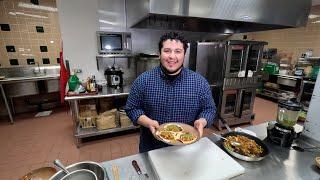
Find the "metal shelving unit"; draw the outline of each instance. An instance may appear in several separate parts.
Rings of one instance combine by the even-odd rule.
[[[95,136],[106,134],[114,133],[124,131],[136,129],[140,128],[140,126],[135,126],[131,125],[133,126],[124,127],[120,127],[109,129],[102,130],[98,130],[98,129],[94,127],[92,128],[80,128],[78,125],[77,129],[77,133],[75,135],[76,138],[83,138]]]
[[[76,143],[77,147],[81,147],[81,139],[89,137],[92,137],[107,134],[137,129],[140,127],[138,126],[133,126],[133,125],[126,127],[118,127],[110,129],[100,130],[94,127],[90,128],[80,128],[79,125],[78,121],[79,113],[79,102],[80,100],[89,99],[96,99],[108,97],[121,97],[126,96],[128,95],[130,90],[130,86],[125,86],[119,89],[115,89],[107,87],[103,87],[102,91],[95,95],[76,96],[66,97],[65,100],[69,102],[70,106],[71,116],[72,114],[73,123],[74,135],[76,139]]]

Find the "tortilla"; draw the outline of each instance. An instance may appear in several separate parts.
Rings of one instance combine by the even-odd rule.
[[[179,140],[184,144],[188,144],[192,143],[197,140],[197,136],[191,133],[187,132],[188,133],[184,133],[180,135]]]
[[[173,132],[169,131],[158,131],[156,132],[158,137],[160,137],[163,141],[167,142],[171,142],[175,140],[175,136]]]
[[[167,131],[178,132],[182,132],[183,130],[184,129],[180,126],[176,124],[168,124],[164,126],[164,130]]]

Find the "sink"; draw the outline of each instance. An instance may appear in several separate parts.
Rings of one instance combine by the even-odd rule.
[[[70,165],[67,167],[66,167],[69,172],[70,172],[81,169],[87,169],[92,171],[97,175],[98,179],[99,180],[108,180],[108,177],[104,168],[99,164],[95,162],[89,161],[83,161],[85,162],[81,162]],[[59,180],[65,176],[67,174],[61,170],[60,170],[49,179],[52,180]]]

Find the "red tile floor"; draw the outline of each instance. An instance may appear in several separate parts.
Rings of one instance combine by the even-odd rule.
[[[80,161],[89,160],[99,162],[106,161],[138,153],[139,133],[135,132],[127,133],[116,136],[111,136],[89,141],[84,144],[80,149],[75,146],[75,140],[73,136],[72,122],[71,117],[67,110],[63,108],[53,109],[53,112],[50,116],[37,118],[34,117],[34,113],[17,115],[15,118],[15,123],[11,126],[5,118],[0,119],[0,141],[1,145],[0,152],[0,180],[15,180],[32,170],[40,167],[51,166],[54,159],[60,159],[64,164],[68,165]],[[275,120],[277,104],[273,102],[259,98],[255,98],[254,111],[256,115],[253,124],[258,124],[266,121]],[[221,133],[214,128],[210,128],[205,130],[204,136],[210,135],[212,131]]]

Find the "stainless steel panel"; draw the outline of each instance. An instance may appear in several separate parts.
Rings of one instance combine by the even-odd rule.
[[[219,44],[217,43],[198,43],[197,52],[196,69],[195,71],[205,77],[209,83],[209,84],[213,84],[214,82],[214,78],[216,77],[211,76],[211,72],[216,70],[211,66],[212,62],[210,61],[217,61],[217,59],[213,56],[215,56],[214,45]]]
[[[46,83],[47,91],[48,93],[55,92],[59,92],[60,90],[60,80],[49,80],[45,81]]]
[[[125,0],[98,0],[98,6],[97,17],[100,29],[100,31],[125,31],[126,27],[126,21],[125,4]]]
[[[159,66],[160,62],[160,60],[157,56],[157,58],[153,57],[147,58],[149,57],[137,57],[137,62],[136,60],[137,66],[136,64],[137,70],[137,76],[138,76],[144,72],[152,69],[158,66]]]
[[[284,77],[278,76],[277,81],[278,84],[284,85],[292,87],[295,87],[297,82],[297,79],[293,78]]]
[[[32,82],[24,82],[12,84],[6,84],[5,87],[5,91],[7,96],[10,97],[14,97],[30,95],[34,95],[39,93],[39,92],[36,80]]]
[[[248,0],[235,1],[233,0],[162,0],[142,0],[136,1],[126,0],[127,20],[127,27],[184,30],[191,31],[208,32],[231,33],[245,32],[292,27],[304,26],[307,22],[307,18],[311,7],[311,0],[283,0],[280,2],[276,0],[254,0],[256,1]]]

